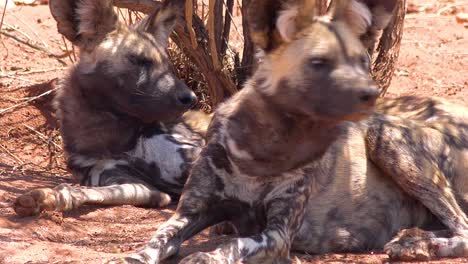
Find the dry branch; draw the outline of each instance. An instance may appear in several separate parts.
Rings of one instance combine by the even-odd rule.
[[[0,144],[0,147],[8,154],[21,164],[24,164],[24,161],[23,161],[17,156],[8,150],[7,148]]]
[[[67,64],[60,59],[62,59],[68,56],[69,54],[70,53],[66,52],[62,54],[57,54],[53,53],[45,48],[37,45],[33,43],[32,44],[30,40],[24,40],[14,35],[4,31],[0,31],[0,34],[4,35],[16,41],[25,45],[29,46],[29,47],[42,52],[51,57],[55,58],[60,62],[65,65]]]
[[[0,115],[2,115],[12,110],[27,104],[33,101],[50,94],[58,89],[59,88],[54,88],[52,89],[40,94],[40,95],[32,97],[29,99],[23,102],[0,110]]]
[[[53,142],[53,140],[42,133],[38,131],[32,127],[28,125],[24,124],[25,127],[39,136],[45,143],[54,145],[57,149],[62,150],[62,147],[57,144],[58,143]]]
[[[228,46],[230,31],[232,19],[232,15],[234,4],[234,0],[227,0],[226,5],[226,11],[224,21],[224,25],[222,37],[222,42],[221,49],[220,53],[221,53],[223,57],[226,53],[226,51]]]
[[[43,69],[24,71],[25,72],[16,72],[18,71],[12,72],[8,72],[5,74],[0,74],[0,78],[5,77],[20,75],[28,75],[32,74],[43,73],[53,71],[64,70],[68,68],[66,67],[59,67],[55,68]]]
[[[193,49],[196,49],[198,45],[195,32],[193,28],[193,0],[186,0],[185,11],[186,21],[186,25],[187,29],[189,32]]]

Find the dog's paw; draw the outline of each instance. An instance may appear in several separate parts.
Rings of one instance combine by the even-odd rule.
[[[409,229],[400,231],[394,239],[385,245],[384,250],[391,260],[410,261],[426,261],[436,257],[464,257],[468,256],[468,238],[460,236],[447,237],[447,233],[441,236],[442,232],[432,232],[426,231],[416,228]]]
[[[55,192],[55,190],[48,188],[42,188],[40,189],[36,189],[29,192],[18,197],[14,203],[13,207],[16,213],[21,216],[30,216],[39,214],[42,210],[55,210],[57,203]]]

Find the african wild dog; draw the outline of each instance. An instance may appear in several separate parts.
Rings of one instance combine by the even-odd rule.
[[[230,221],[242,238],[235,238],[211,252],[190,254],[181,263],[288,263],[290,249],[315,253],[353,251],[381,248],[402,229],[415,227],[432,228],[447,228],[448,232],[426,232],[416,229],[406,230],[384,247],[393,258],[414,258],[438,256],[468,256],[468,221],[465,214],[468,210],[468,112],[466,107],[453,105],[441,100],[409,97],[386,101],[378,105],[378,111],[371,114],[378,92],[368,72],[369,60],[364,45],[368,30],[378,29],[385,25],[397,1],[379,0],[358,1],[335,0],[327,16],[314,16],[315,2],[310,0],[253,0],[249,15],[253,40],[265,53],[252,78],[240,92],[217,109],[207,133],[207,143],[194,164],[180,199],[176,214],[160,227],[147,246],[136,254],[116,262],[141,263],[157,263],[177,252],[181,243],[207,227],[223,221]]]
[[[32,215],[44,210],[69,210],[84,204],[128,204],[144,206],[165,206],[171,201],[171,197],[178,197],[186,180],[188,167],[198,154],[204,142],[203,136],[210,118],[201,112],[186,112],[197,102],[194,93],[172,73],[165,49],[170,34],[177,18],[176,4],[167,4],[133,27],[127,27],[119,22],[110,0],[50,0],[50,9],[58,24],[58,31],[80,48],[80,60],[61,83],[59,93],[56,98],[56,106],[69,169],[79,178],[81,185],[90,187],[72,187],[68,185],[60,185],[53,189],[37,189],[20,196],[15,202],[15,211],[21,215]]]

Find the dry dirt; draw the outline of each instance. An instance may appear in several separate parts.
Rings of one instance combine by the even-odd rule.
[[[102,208],[88,207],[68,213],[45,213],[38,217],[18,218],[9,206],[16,196],[32,188],[41,187],[52,187],[60,183],[75,183],[65,168],[56,121],[50,105],[52,93],[27,103],[30,98],[56,88],[54,79],[63,76],[65,66],[73,64],[66,56],[61,62],[45,53],[29,47],[5,36],[1,36],[0,43],[0,263],[100,263],[109,258],[130,252],[143,245],[160,223],[172,215],[174,206],[161,210],[123,206]],[[468,29],[466,24],[457,22],[457,16],[468,11],[468,1],[424,1],[410,0],[404,35],[399,63],[388,96],[411,94],[430,96],[434,95],[468,102],[468,52]],[[24,38],[17,30],[11,31],[10,26],[23,31],[38,46],[45,42],[50,53],[61,55],[64,51],[64,42],[56,32],[55,21],[51,18],[47,5],[17,7],[7,11],[2,30]],[[296,263],[380,263],[388,261],[385,255],[377,251],[364,254],[332,254],[321,256],[296,255]],[[227,238],[209,238],[206,232],[184,245],[181,255],[198,250],[210,249]],[[468,259],[447,259],[430,262],[435,263],[468,263]],[[19,104],[12,112],[3,110]]]

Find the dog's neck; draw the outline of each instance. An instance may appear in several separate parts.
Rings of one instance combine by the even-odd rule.
[[[229,150],[231,157],[242,173],[254,176],[275,176],[302,166],[320,158],[343,131],[344,127],[335,121],[316,120],[300,114],[285,112],[266,97],[261,95],[253,84],[249,84],[227,104],[220,107],[219,113],[221,120],[223,115],[227,118],[225,129],[225,147]]]

